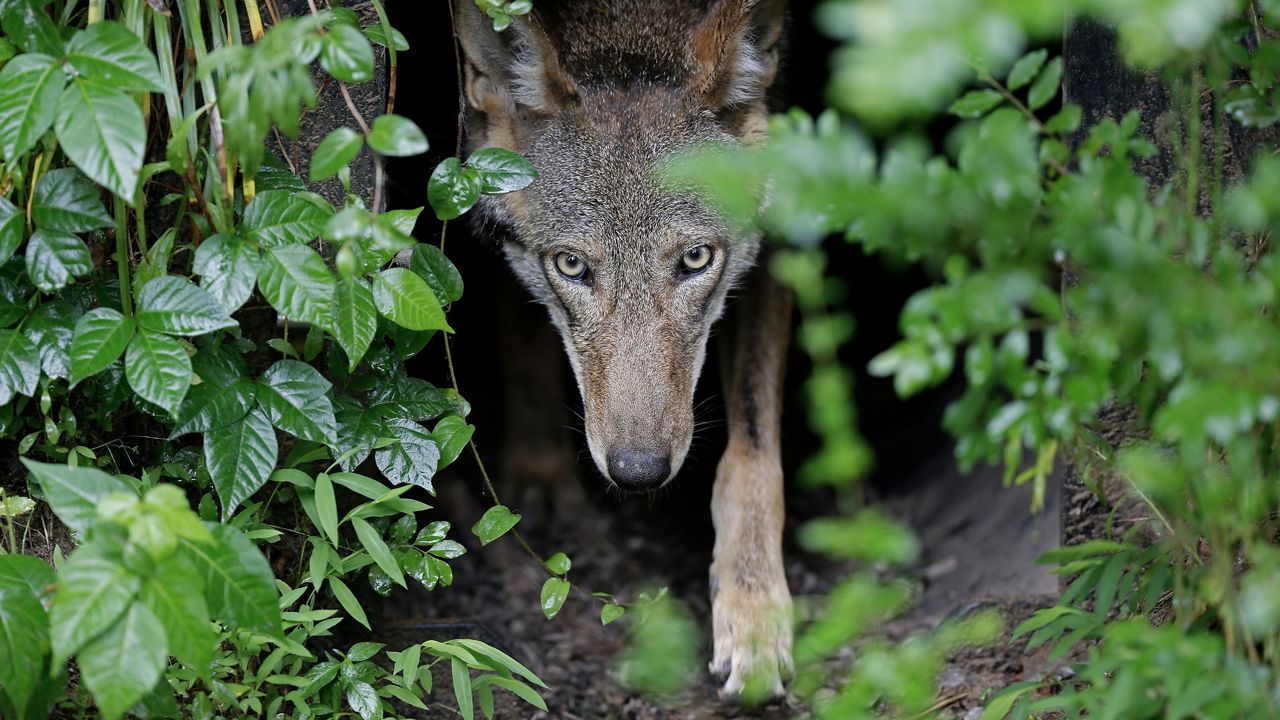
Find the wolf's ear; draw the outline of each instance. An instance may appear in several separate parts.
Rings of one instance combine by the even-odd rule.
[[[466,56],[465,89],[468,102],[472,108],[485,115],[491,132],[505,126],[514,131],[519,109],[525,109],[536,113],[552,113],[577,99],[577,87],[561,66],[559,51],[534,14],[516,20],[508,30],[501,33],[493,31],[489,18],[471,0],[456,0],[455,5],[458,36]]]
[[[696,102],[709,109],[718,110],[734,105],[761,100],[773,82],[779,63],[779,46],[785,20],[786,0],[717,0],[693,32],[690,48],[693,71],[691,87]]]

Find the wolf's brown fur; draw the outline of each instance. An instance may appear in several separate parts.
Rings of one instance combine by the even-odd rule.
[[[755,267],[760,237],[735,234],[724,218],[694,195],[662,185],[656,173],[670,156],[706,143],[750,143],[761,138],[766,116],[765,95],[776,74],[785,0],[538,0],[533,14],[499,36],[470,0],[456,0],[460,37],[466,56],[469,146],[501,146],[524,154],[542,174],[527,190],[483,200],[478,213],[482,227],[500,239],[509,264],[528,290],[546,306],[562,338],[584,400],[586,433],[594,463],[609,480],[633,489],[657,486],[673,478],[686,456],[693,432],[693,395],[711,326],[723,312],[731,288],[744,287],[731,328],[727,380],[730,440],[717,472],[712,507],[717,536],[712,569],[714,644],[712,671],[726,675],[725,693],[738,694],[752,675],[777,694],[791,668],[790,598],[780,557],[783,518],[779,412],[790,309],[788,294]],[[705,267],[689,264],[708,253]],[[587,268],[574,276],[563,269]]]

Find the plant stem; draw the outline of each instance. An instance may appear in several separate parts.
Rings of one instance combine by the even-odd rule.
[[[116,259],[120,290],[120,296],[122,312],[126,316],[132,316],[131,280],[127,215],[127,207],[124,201],[119,197],[113,195],[113,203],[117,252]]]

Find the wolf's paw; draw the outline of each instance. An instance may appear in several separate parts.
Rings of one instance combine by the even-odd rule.
[[[714,656],[709,666],[710,673],[725,680],[719,695],[724,699],[742,700],[751,703],[782,697],[785,693],[784,683],[793,676],[792,650],[792,616],[791,599],[784,577],[761,583],[759,587],[745,589],[732,577],[724,577],[712,583],[717,586],[713,599]]]

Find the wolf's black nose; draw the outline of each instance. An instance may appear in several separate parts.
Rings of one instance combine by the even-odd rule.
[[[666,453],[652,450],[638,449],[620,449],[612,452],[608,457],[608,468],[611,479],[625,490],[638,491],[654,489],[667,479],[670,472],[670,456]]]

